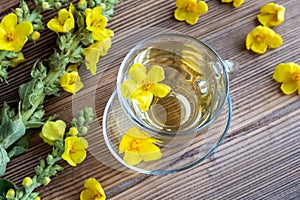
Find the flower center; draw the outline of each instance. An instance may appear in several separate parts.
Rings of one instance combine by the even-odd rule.
[[[265,40],[265,36],[262,34],[257,35],[255,36],[255,40],[260,43],[264,42]]]
[[[141,141],[137,139],[133,139],[135,140],[132,140],[131,145],[130,143],[131,150],[134,150],[139,151],[142,145],[141,146]]]
[[[143,89],[147,91],[151,88],[151,83],[146,81],[145,83],[143,80]]]
[[[187,4],[186,7],[186,11],[190,12],[194,12],[195,11],[197,7],[196,3],[191,2]]]
[[[100,194],[95,194],[91,200],[97,200],[101,198],[103,196]]]
[[[5,40],[9,42],[12,41],[13,41],[14,37],[13,33],[9,33],[11,32],[8,33],[4,35]]]
[[[75,151],[75,147],[73,146],[71,146],[70,150],[73,154]]]
[[[298,82],[300,82],[300,73],[298,72],[293,72],[291,75],[292,79]]]
[[[100,28],[103,20],[102,19],[100,20],[96,20],[92,21],[91,26],[91,27]]]

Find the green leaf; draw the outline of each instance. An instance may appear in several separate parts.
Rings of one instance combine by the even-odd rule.
[[[10,146],[24,135],[26,130],[25,126],[21,118],[21,117],[13,121],[12,120],[1,124],[0,129],[0,143],[4,146],[2,147],[7,148]]]
[[[17,190],[17,186],[12,182],[7,179],[0,178],[0,200],[6,200],[6,198],[5,197],[8,190],[11,189]]]
[[[10,160],[5,149],[0,145],[0,176],[1,176],[5,173],[7,164]],[[1,186],[0,184],[0,188],[2,188]]]
[[[29,145],[29,141],[32,134],[32,131],[28,130],[30,131],[27,131],[25,135],[23,136],[17,141],[13,144],[13,146],[8,149],[8,157],[11,158],[15,156],[17,156],[23,153],[28,149]]]
[[[10,108],[5,102],[2,111],[2,118],[1,120],[2,122],[0,126],[0,143],[5,149],[9,147],[10,146],[24,135],[26,129],[24,123],[23,123],[21,115],[19,113],[16,117],[14,114],[14,111],[10,109]]]

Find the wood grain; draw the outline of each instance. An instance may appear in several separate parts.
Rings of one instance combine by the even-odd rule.
[[[271,50],[262,55],[255,54],[245,49],[245,37],[258,23],[256,16],[262,6],[270,1],[265,0],[257,1],[245,1],[241,7],[235,8],[230,4],[222,4],[220,0],[206,0],[209,7],[208,13],[200,17],[199,22],[193,26],[175,20],[173,14],[175,7],[175,0],[160,1],[150,0],[146,1],[124,0],[116,7],[115,14],[109,24],[109,28],[114,30],[116,37],[134,29],[149,27],[154,27],[173,30],[196,37],[208,43],[225,59],[233,59],[240,63],[240,69],[236,77],[231,81],[230,92],[233,104],[233,115],[231,127],[224,142],[211,157],[193,168],[174,174],[152,176],[120,171],[104,164],[110,162],[109,154],[105,154],[99,147],[103,145],[103,141],[98,141],[98,134],[102,134],[101,128],[103,111],[109,97],[115,88],[116,75],[124,54],[119,55],[112,51],[108,54],[114,61],[107,65],[102,65],[98,72],[102,77],[98,79],[88,74],[84,75],[88,88],[77,97],[73,97],[63,92],[60,97],[50,97],[45,105],[48,115],[63,111],[61,118],[67,121],[73,116],[74,108],[85,107],[79,102],[84,101],[95,105],[97,117],[95,121],[96,126],[91,129],[89,139],[91,146],[86,160],[76,167],[70,167],[64,162],[60,162],[66,169],[52,179],[51,183],[38,189],[41,194],[42,199],[65,199],[69,200],[78,199],[85,180],[90,177],[94,177],[100,181],[109,199],[270,199],[300,199],[300,108],[299,95],[283,95],[280,89],[280,85],[272,79],[274,69],[278,63],[293,62],[300,64],[300,19],[299,14],[300,0],[273,0],[286,8],[285,22],[273,29],[282,36],[284,42],[280,48]],[[9,85],[1,83],[0,104],[16,99],[19,85],[28,81],[31,67],[36,59],[40,59],[47,56],[55,45],[55,34],[46,29],[36,45],[26,44],[24,51],[28,61],[20,66],[9,70]],[[4,177],[10,179],[20,185],[23,177],[33,175],[35,165],[50,151],[50,147],[43,143],[36,133],[30,142],[30,149],[24,154],[13,159],[9,164],[7,172]],[[10,1],[0,0],[0,18],[18,5],[19,1],[15,0]],[[55,11],[45,12],[45,22],[55,15]],[[96,99],[94,103],[91,95],[95,95]],[[137,42],[140,38],[131,38]]]

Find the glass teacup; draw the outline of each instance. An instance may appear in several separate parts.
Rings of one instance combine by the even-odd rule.
[[[106,143],[110,151],[121,163],[138,172],[156,174],[177,172],[190,167],[200,162],[212,154],[225,137],[231,121],[231,103],[229,95],[229,73],[238,66],[235,62],[222,60],[214,50],[206,44],[192,37],[179,34],[161,34],[146,39],[137,44],[127,55],[123,61],[119,70],[117,80],[117,89],[108,102],[103,119],[103,132]],[[140,157],[147,157],[135,165],[129,164],[124,158],[123,151],[120,146],[127,130],[133,127],[145,133],[145,137],[149,137],[162,153],[161,157],[151,160],[141,151]],[[136,148],[128,146],[135,150],[130,153],[139,153]],[[136,143],[128,145],[140,145]]]

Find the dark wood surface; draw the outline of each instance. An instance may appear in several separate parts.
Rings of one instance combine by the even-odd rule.
[[[174,19],[175,1],[150,0],[146,1],[124,0],[116,7],[115,14],[109,24],[109,28],[115,32],[116,37],[134,29],[149,27],[173,30],[199,38],[209,44],[219,53],[222,58],[236,60],[240,65],[239,74],[231,81],[230,94],[233,104],[233,115],[231,127],[226,138],[213,156],[193,168],[174,174],[153,176],[120,171],[105,164],[106,156],[99,147],[104,142],[97,140],[98,134],[102,134],[101,128],[103,111],[107,101],[114,89],[117,71],[124,55],[109,53],[113,61],[102,65],[96,77],[89,75],[83,75],[86,87],[78,96],[74,97],[66,93],[62,93],[59,97],[49,97],[45,105],[47,116],[64,110],[60,118],[66,121],[70,120],[77,108],[84,107],[80,102],[84,101],[93,104],[97,114],[96,125],[92,127],[89,134],[90,147],[86,160],[76,167],[68,166],[65,162],[61,162],[65,169],[52,179],[51,183],[38,189],[42,199],[78,199],[85,180],[89,177],[93,177],[100,181],[109,199],[264,199],[300,199],[300,105],[299,96],[295,94],[285,96],[280,90],[280,85],[272,79],[274,69],[278,63],[293,62],[300,64],[300,19],[299,14],[300,0],[273,0],[286,8],[285,19],[284,23],[273,29],[283,37],[283,44],[280,48],[268,51],[264,55],[259,55],[246,50],[245,45],[246,36],[258,23],[256,16],[263,5],[270,2],[266,0],[256,1],[245,0],[244,4],[238,8],[234,8],[231,4],[222,4],[220,0],[206,0],[210,10],[205,15],[201,16],[197,24],[193,26],[188,25],[184,22],[179,22]],[[0,83],[0,103],[16,99],[19,85],[28,81],[30,70],[35,60],[48,56],[55,44],[56,35],[48,30],[45,30],[36,45],[26,44],[24,51],[27,61],[16,68],[9,70],[9,85]],[[13,159],[9,164],[5,176],[20,185],[23,177],[33,175],[35,165],[50,151],[50,147],[40,139],[37,132],[30,141],[30,148],[26,153]],[[20,3],[16,0],[9,1],[1,0],[0,13],[1,18]],[[56,15],[54,11],[44,13],[45,21]],[[133,38],[138,42],[139,38]]]

